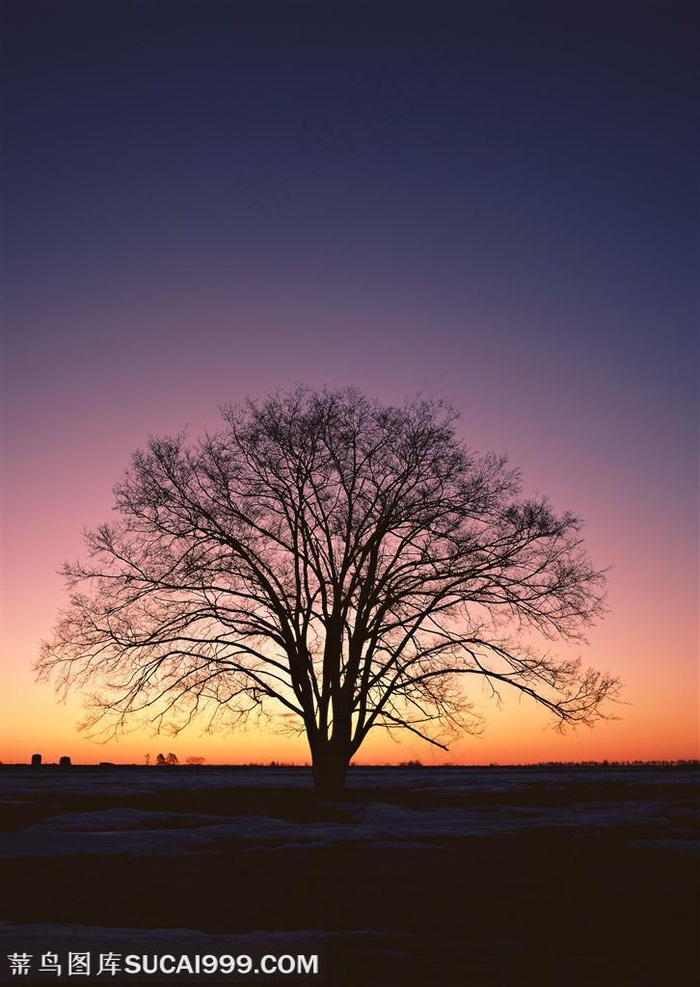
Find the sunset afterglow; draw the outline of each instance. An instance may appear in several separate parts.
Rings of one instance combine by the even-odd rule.
[[[546,644],[620,677],[624,688],[610,720],[559,735],[544,711],[504,688],[501,705],[479,684],[469,694],[485,725],[481,736],[459,738],[446,753],[412,737],[370,736],[356,763],[499,764],[595,760],[672,760],[698,757],[698,399],[695,54],[683,6],[640,5],[629,18],[584,3],[512,13],[512,35],[487,4],[463,14],[449,7],[433,33],[425,31],[426,10],[317,8],[257,5],[169,4],[126,4],[16,4],[11,9],[5,223],[7,276],[2,409],[2,640],[0,760],[25,763],[37,751],[48,761],[143,763],[163,751],[216,763],[309,763],[306,739],[283,732],[284,719],[252,726],[245,734],[205,733],[206,718],[175,737],[142,730],[98,746],[78,731],[82,696],[60,705],[51,686],[35,684],[32,667],[68,596],[56,570],[84,553],[82,530],[111,519],[113,485],[148,436],[217,429],[220,406],[302,383],[317,387],[354,385],[388,405],[420,393],[449,401],[460,413],[460,434],[474,450],[504,452],[522,471],[524,489],[585,518],[584,545],[597,566],[608,567],[608,614],[579,645]],[[592,27],[605,17],[604,40]]]

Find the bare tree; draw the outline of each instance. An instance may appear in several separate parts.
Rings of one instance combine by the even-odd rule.
[[[472,677],[487,683],[496,695],[503,686],[513,687],[547,708],[561,725],[593,722],[605,714],[601,704],[617,690],[616,679],[550,654],[547,641],[578,638],[602,610],[604,575],[592,566],[581,545],[579,518],[555,512],[546,500],[521,498],[520,474],[495,454],[475,455],[456,437],[454,412],[445,404],[421,399],[387,408],[353,390],[316,392],[301,388],[223,410],[224,430],[191,444],[185,435],[151,439],[145,451],[137,451],[115,492],[118,520],[87,533],[88,560],[63,566],[72,597],[36,667],[44,678],[57,671],[57,688],[99,686],[86,727],[119,730],[140,717],[176,732],[207,708],[212,730],[222,717],[233,728],[252,714],[278,711],[308,736],[316,790],[329,795],[342,789],[348,764],[372,728],[407,730],[440,747],[457,732],[479,727],[465,687]]]

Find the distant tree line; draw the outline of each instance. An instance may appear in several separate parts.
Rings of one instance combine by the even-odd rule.
[[[156,758],[155,762],[156,766],[174,766],[180,764],[179,759],[175,753],[171,752],[166,755],[159,753]],[[185,765],[196,766],[204,764],[206,758],[197,756],[191,756],[185,759]],[[150,754],[145,755],[146,766],[150,764]]]

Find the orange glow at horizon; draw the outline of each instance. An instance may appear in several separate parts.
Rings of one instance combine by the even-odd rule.
[[[488,691],[477,688],[471,696],[484,718],[483,737],[465,736],[451,743],[446,753],[405,732],[400,743],[375,730],[354,758],[357,763],[400,763],[415,759],[424,764],[457,763],[472,764],[599,760],[690,760],[699,757],[697,631],[692,563],[686,566],[684,578],[679,567],[677,589],[665,607],[666,623],[660,628],[655,608],[638,604],[639,595],[650,598],[649,573],[640,566],[635,547],[628,551],[611,578],[609,616],[591,631],[590,644],[565,650],[583,657],[584,664],[617,673],[623,681],[622,704],[608,711],[620,718],[559,735],[545,712],[513,691],[503,693],[504,705],[500,710],[489,698]],[[80,694],[72,694],[65,706],[56,701],[52,686],[35,684],[31,670],[41,639],[49,635],[56,610],[66,602],[56,574],[34,569],[34,552],[65,558],[76,545],[73,535],[46,534],[33,530],[5,553],[5,565],[14,577],[11,587],[6,581],[3,632],[2,697],[0,704],[0,761],[26,763],[35,752],[51,763],[66,755],[76,763],[144,763],[146,754],[175,752],[182,763],[189,756],[203,756],[207,763],[308,763],[310,758],[305,739],[255,729],[235,734],[204,735],[196,723],[178,736],[128,733],[117,742],[96,744],[77,731],[76,724],[83,718]],[[614,539],[620,537],[620,529],[590,548],[593,556],[619,556]],[[97,510],[106,513],[107,503],[97,498]]]
[[[446,752],[405,732],[391,737],[380,729],[371,733],[353,760],[358,764],[397,764],[416,760],[425,765],[454,764],[522,764],[556,761],[605,761],[688,760],[699,758],[697,701],[692,691],[672,682],[660,683],[653,679],[623,693],[623,704],[608,710],[620,719],[604,720],[589,728],[556,732],[550,715],[530,701],[505,692],[503,707],[477,696],[484,729],[480,736],[465,735],[450,742]],[[0,743],[0,761],[7,763],[28,763],[33,753],[41,753],[44,763],[57,763],[61,756],[68,755],[74,764],[93,764],[103,761],[128,764],[144,764],[148,753],[153,764],[158,753],[174,752],[182,764],[191,756],[204,757],[206,764],[286,763],[303,765],[311,762],[305,736],[287,736],[276,731],[274,725],[264,729],[252,727],[244,731],[207,734],[195,723],[174,737],[164,730],[158,735],[145,730],[102,743],[87,738],[76,726],[83,714],[79,695],[70,697],[65,705],[56,702],[51,686],[32,685],[30,677],[23,675],[10,691],[26,694],[31,689],[31,703],[3,704]],[[654,710],[655,729],[649,729],[649,709]]]
[[[634,588],[636,557],[631,560],[618,568],[611,586],[611,613],[590,633],[590,644],[558,650],[581,656],[585,664],[618,674],[623,682],[622,703],[607,710],[619,718],[559,735],[552,727],[551,717],[512,690],[503,692],[504,707],[498,708],[485,689],[476,688],[471,696],[484,720],[483,736],[464,736],[450,743],[448,752],[433,747],[406,732],[399,743],[380,730],[370,735],[354,759],[356,763],[400,763],[415,759],[424,764],[509,764],[563,761],[685,760],[699,758],[697,628],[693,619],[693,578],[683,581],[666,609],[670,622],[660,629],[653,608],[638,608],[634,590],[621,591],[627,581]],[[206,763],[310,763],[306,738],[283,735],[273,729],[207,735],[196,723],[175,737],[168,734],[128,733],[118,740],[99,745],[77,731],[76,724],[83,719],[81,694],[71,694],[66,705],[57,702],[52,686],[35,684],[30,668],[38,653],[39,640],[49,635],[56,610],[66,602],[58,579],[54,573],[37,574],[32,567],[31,540],[40,536],[29,533],[22,547],[29,550],[6,558],[16,577],[11,588],[5,585],[5,594],[15,605],[5,607],[3,626],[3,656],[15,656],[14,662],[3,660],[0,712],[0,760],[6,763],[27,763],[33,753],[40,753],[48,764],[67,754],[74,763],[144,763],[147,752],[153,761],[158,753],[175,752],[182,763],[190,756],[204,756]],[[659,658],[665,654],[673,655],[675,673]],[[594,544],[590,550],[599,556],[603,553]],[[69,554],[54,545],[55,555]],[[40,627],[35,618],[39,611],[44,622]],[[34,600],[44,599],[40,608]]]

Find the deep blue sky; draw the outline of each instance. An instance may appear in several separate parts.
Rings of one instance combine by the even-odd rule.
[[[586,516],[602,563],[614,562],[623,664],[652,639],[634,614],[663,606],[667,624],[690,629],[674,653],[696,675],[697,634],[698,364],[698,6],[689,2],[336,3],[88,2],[3,2],[3,26],[4,524],[19,600],[47,599],[36,620],[45,633],[57,598],[53,572],[63,557],[78,554],[80,525],[103,517],[127,454],[150,433],[211,424],[218,404],[296,382],[360,385],[385,401],[420,389],[445,396],[463,411],[465,433],[472,445],[509,451],[530,483]],[[680,584],[668,591],[668,568]]]
[[[9,313],[18,315],[23,349],[51,345],[57,326],[23,322],[28,300],[51,305],[98,298],[106,307],[160,284],[172,300],[272,292],[298,307],[298,292],[339,293],[345,306],[382,318],[386,297],[400,294],[428,322],[438,303],[499,322],[504,349],[520,343],[506,321],[541,314],[538,339],[565,359],[602,361],[647,376],[665,372],[669,401],[690,394],[693,368],[685,353],[697,314],[697,54],[694,3],[440,4],[129,2],[105,3],[5,3],[6,85],[6,231]],[[81,330],[61,330],[68,355]],[[575,313],[583,323],[565,327]]]

